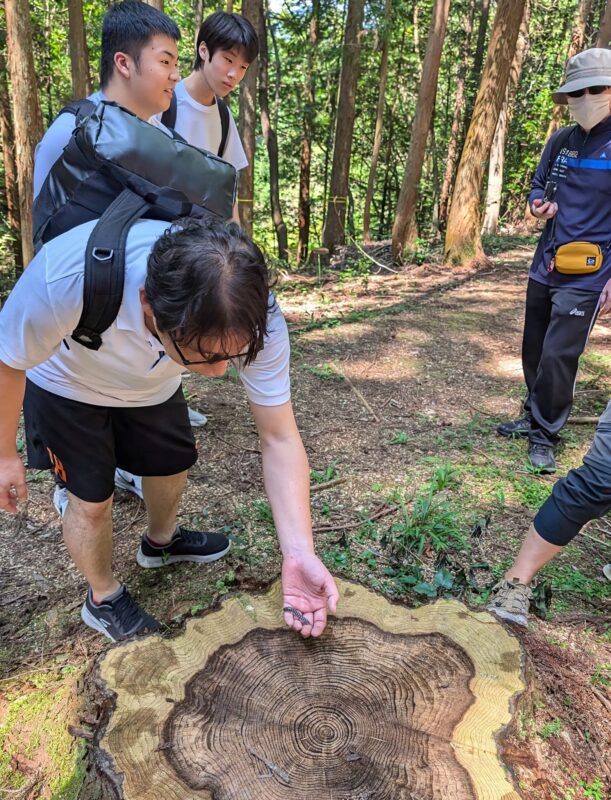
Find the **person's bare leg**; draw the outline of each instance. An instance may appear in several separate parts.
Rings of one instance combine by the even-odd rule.
[[[186,484],[187,472],[185,471],[172,476],[152,477],[142,477],[142,487],[148,518],[148,537],[157,544],[162,545],[169,543],[175,533],[177,522],[176,518],[179,504]]]
[[[533,524],[531,525],[521,547],[517,557],[512,565],[505,575],[507,581],[517,578],[522,585],[530,583],[538,571],[563,550],[563,547],[551,544],[542,538],[537,532]]]
[[[69,492],[69,502],[63,518],[63,535],[65,544],[74,563],[90,585],[94,601],[98,603],[116,591],[121,586],[112,573],[112,497],[100,503],[85,502]]]

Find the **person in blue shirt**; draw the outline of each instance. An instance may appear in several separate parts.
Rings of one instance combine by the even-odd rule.
[[[530,462],[541,471],[551,473],[556,470],[554,448],[571,409],[578,363],[597,315],[611,310],[611,104],[611,49],[591,48],[571,58],[567,64],[564,84],[552,95],[555,103],[566,104],[576,123],[551,164],[557,137],[567,135],[564,128],[548,140],[535,174],[529,199],[530,208],[534,216],[547,222],[539,241],[529,273],[522,350],[522,362],[527,391],[523,416],[517,420],[502,423],[497,429],[498,435],[528,437]],[[574,274],[558,271],[557,248],[571,242],[587,242],[600,247],[603,262],[597,271]]]

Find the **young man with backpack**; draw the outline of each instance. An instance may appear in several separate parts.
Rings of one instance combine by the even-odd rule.
[[[50,173],[69,141],[75,128],[75,108],[89,109],[104,100],[112,101],[146,121],[170,133],[159,121],[159,115],[168,109],[172,101],[174,90],[179,80],[177,43],[180,39],[179,27],[165,14],[140,0],[126,0],[110,8],[103,20],[100,69],[100,90],[89,96],[86,103],[73,104],[55,119],[36,148],[34,171],[34,198],[38,197]],[[118,470],[117,485],[142,497],[140,478]],[[54,504],[59,513],[64,514],[68,496],[61,487],[57,487],[54,494]],[[204,426],[207,421],[206,415],[189,407],[189,419],[194,427]]]
[[[257,35],[250,22],[240,14],[218,11],[206,17],[198,32],[195,58],[191,74],[177,84],[171,106],[159,117],[163,124],[174,130],[189,143],[218,155],[233,165],[237,171],[249,165],[233,116],[223,100],[240,82],[258,54],[259,46]],[[233,219],[239,222],[236,204]]]
[[[84,254],[97,221],[81,224],[45,244],[17,283],[0,313],[0,508],[13,513],[27,496],[24,467],[16,451],[16,433],[23,400],[29,465],[40,470],[51,466],[70,494],[62,525],[66,548],[90,587],[81,614],[83,622],[116,641],[159,628],[159,623],[139,607],[112,571],[112,503],[115,466],[146,476],[142,485],[149,523],[136,557],[140,566],[151,568],[182,561],[210,562],[227,553],[230,544],[224,535],[186,530],[177,524],[177,511],[189,468],[198,458],[180,382],[184,370],[216,378],[233,362],[245,387],[261,441],[264,479],[283,555],[282,577],[285,623],[305,636],[321,634],[325,626],[327,609],[334,611],[339,596],[331,575],[314,554],[309,506],[309,468],[290,402],[288,329],[270,291],[264,256],[238,225],[190,218],[174,224],[152,219],[136,221],[129,229],[125,245],[124,290],[116,317],[102,334],[101,346],[93,351],[74,337],[85,302],[86,271]]]
[[[597,315],[611,310],[611,205],[609,201],[611,186],[611,49],[593,48],[576,55],[567,62],[564,84],[552,95],[555,103],[566,104],[577,125],[559,130],[547,143],[535,175],[529,201],[533,215],[547,222],[536,249],[529,276],[522,350],[522,359],[527,391],[523,418],[502,423],[497,429],[498,435],[528,437],[530,463],[545,473],[556,472],[554,448],[571,409],[578,363]]]

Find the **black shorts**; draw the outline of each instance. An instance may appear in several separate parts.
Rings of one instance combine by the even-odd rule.
[[[112,495],[114,488],[114,470],[118,467],[140,476],[170,476],[184,471],[195,463],[197,455],[186,402],[181,387],[163,404],[141,407],[110,407],[93,405],[65,398],[42,389],[28,380],[23,407],[25,420],[28,460],[28,467],[36,469],[52,469],[60,483],[78,498],[90,502],[102,502]]]

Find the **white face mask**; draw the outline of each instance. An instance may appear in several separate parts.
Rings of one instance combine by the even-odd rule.
[[[570,113],[573,118],[584,130],[588,131],[607,117],[611,111],[611,98],[610,94],[591,95],[587,93],[578,98],[567,97]]]

